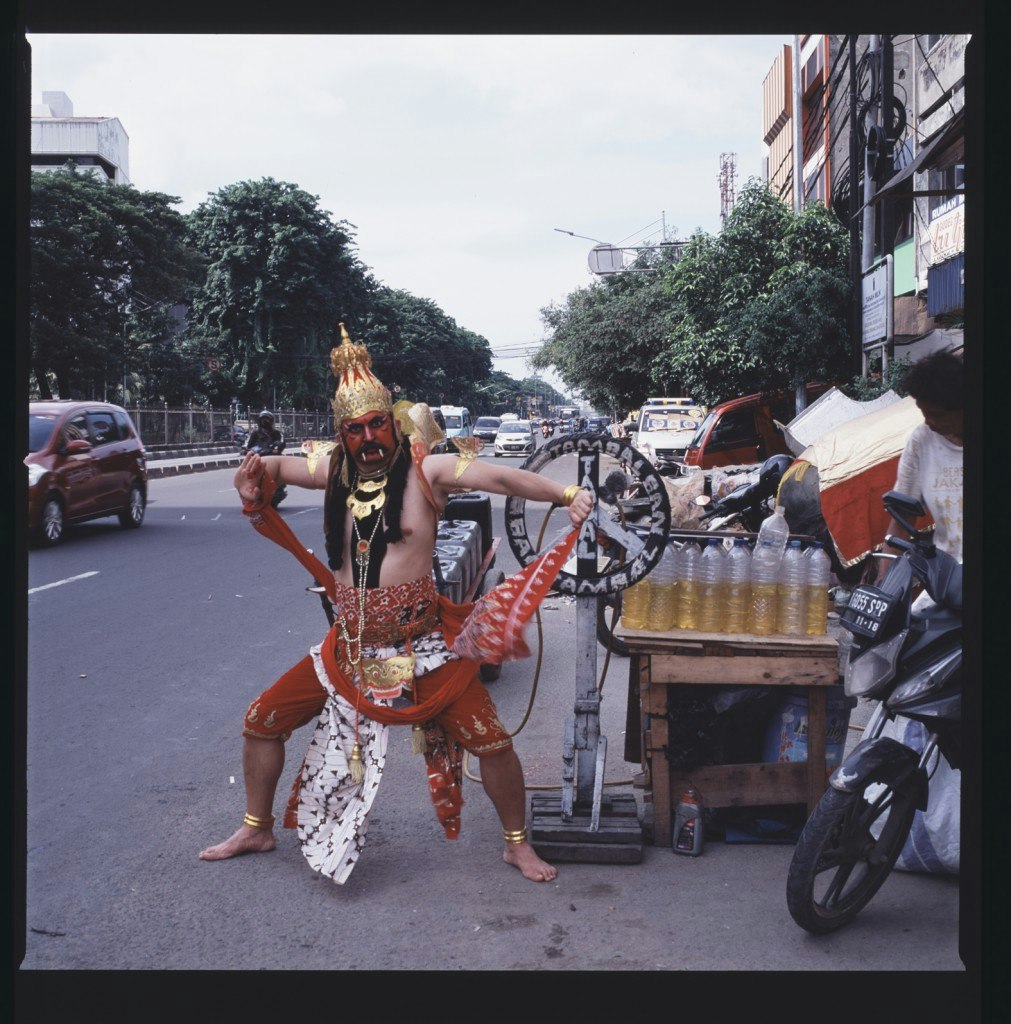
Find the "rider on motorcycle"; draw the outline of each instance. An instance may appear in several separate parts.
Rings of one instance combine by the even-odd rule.
[[[246,453],[255,448],[259,448],[262,454],[280,454],[284,451],[285,443],[282,432],[274,427],[274,416],[270,410],[264,409],[259,414],[256,427],[249,433],[242,450]],[[288,495],[284,484],[277,487],[272,503],[275,507]]]
[[[243,450],[246,452],[258,445],[271,450],[271,454],[280,454],[284,449],[285,444],[282,432],[274,427],[274,416],[270,410],[264,409],[259,414],[256,427],[251,430],[244,443]]]

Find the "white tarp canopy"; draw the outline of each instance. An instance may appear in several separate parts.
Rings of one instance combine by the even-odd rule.
[[[783,428],[785,442],[795,458],[826,433],[849,421],[882,409],[899,400],[899,396],[894,391],[889,390],[874,400],[863,402],[850,399],[834,386],[799,414]]]

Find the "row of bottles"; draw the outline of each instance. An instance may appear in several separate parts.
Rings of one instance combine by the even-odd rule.
[[[660,561],[650,575],[622,593],[622,622],[625,628],[664,631],[674,629],[766,635],[777,633],[818,635],[826,632],[831,564],[822,544],[815,542],[805,551],[798,540],[791,540],[782,507],[777,507],[773,515],[764,521],[752,552],[746,539],[737,537],[727,551],[719,538],[710,538],[701,550],[694,541],[668,543]]]

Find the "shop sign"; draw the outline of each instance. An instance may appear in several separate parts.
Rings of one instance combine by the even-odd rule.
[[[893,302],[892,267],[892,258],[889,254],[883,263],[864,275],[862,283],[862,341],[864,346],[878,343],[890,335]]]
[[[931,246],[930,264],[934,265],[944,261],[964,251],[964,195],[958,195],[933,210],[929,227]]]

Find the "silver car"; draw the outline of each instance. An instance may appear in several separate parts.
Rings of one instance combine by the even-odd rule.
[[[505,421],[501,424],[496,435],[494,445],[494,457],[513,455],[524,457],[532,453],[535,449],[535,439],[531,423],[527,420]]]

